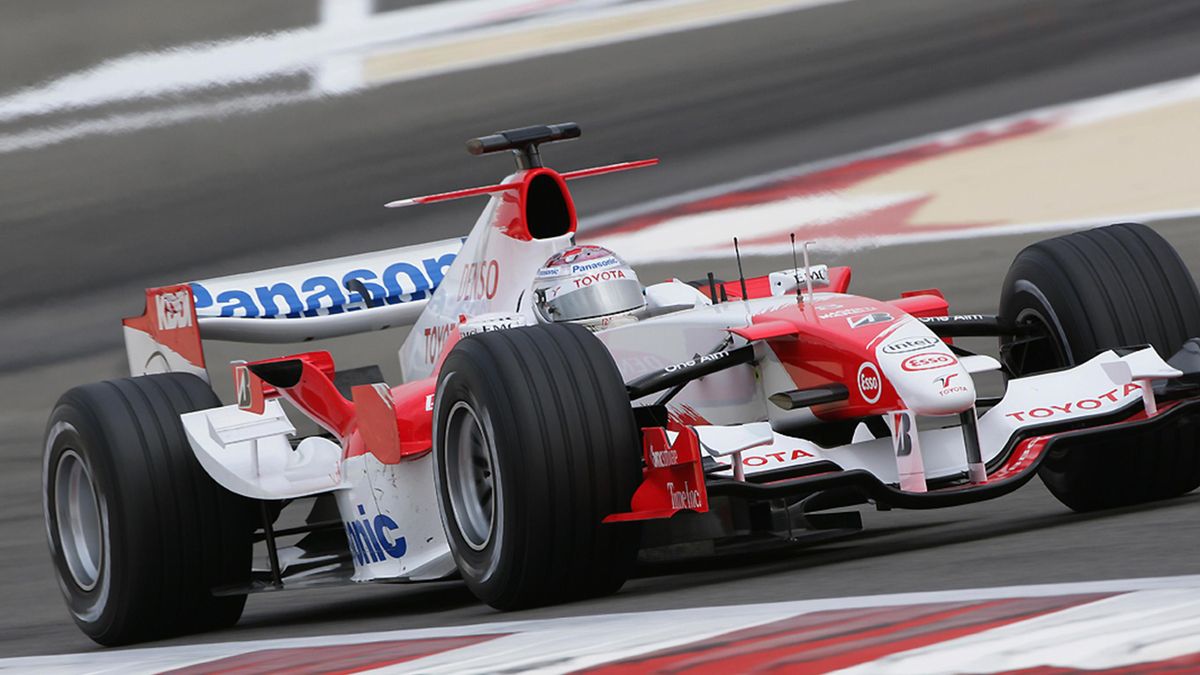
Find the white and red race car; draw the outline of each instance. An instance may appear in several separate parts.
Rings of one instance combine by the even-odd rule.
[[[1200,397],[1200,294],[1179,256],[1160,236],[1142,225],[1124,224],[1058,237],[1023,249],[1003,283],[998,315],[954,315],[938,290],[915,290],[886,301],[849,294],[850,268],[805,264],[761,277],[636,285],[618,259],[575,244],[576,216],[567,181],[654,164],[652,160],[560,173],[542,166],[537,145],[579,136],[576,124],[510,130],[469,142],[472,154],[511,150],[519,169],[496,185],[396,202],[393,207],[486,194],[489,202],[468,237],[149,290],[144,315],[123,322],[132,377],[76,387],[62,396],[48,423],[44,460],[44,509],[52,555],[70,612],[84,632],[101,644],[119,644],[234,624],[250,592],[337,582],[416,582],[461,577],[481,600],[507,610],[611,593],[622,587],[640,551],[691,542],[729,542],[859,526],[858,512],[829,510],[870,503],[882,509],[948,507],[1005,495],[1039,474],[1056,497],[1077,511],[1176,497],[1200,485],[1200,451],[1195,433]],[[389,387],[368,369],[338,370],[330,353],[321,351],[233,364],[237,403],[223,406],[209,385],[202,339],[289,344],[412,325],[399,353],[404,382]],[[592,301],[634,291],[637,306],[612,317],[588,316],[571,292],[593,286]],[[965,351],[955,337],[998,336],[1001,360]],[[978,396],[974,378],[991,370],[1005,374],[1003,397]],[[276,523],[284,504],[308,510],[297,526]],[[297,412],[317,422],[324,432],[296,438]],[[256,542],[266,551],[260,570],[253,565]]]

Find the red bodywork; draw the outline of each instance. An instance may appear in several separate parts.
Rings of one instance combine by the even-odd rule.
[[[294,383],[273,387],[251,373],[257,387],[262,388],[262,398],[282,397],[293,403],[324,428],[338,437],[346,451],[346,458],[371,453],[383,464],[395,464],[403,460],[422,456],[432,448],[432,410],[437,378],[428,378],[393,387],[382,384],[354,386],[351,400],[346,399],[333,383],[333,359],[327,351],[317,351],[273,359],[263,360],[244,364],[249,368],[286,363],[298,364],[300,372]]]
[[[176,353],[197,369],[205,369],[205,362],[198,321],[191,286],[185,284],[146,289],[145,309],[142,315],[123,319],[123,327],[147,334],[155,343]]]
[[[643,432],[643,446],[645,466],[643,482],[632,498],[632,512],[608,515],[603,522],[617,522],[663,518],[668,518],[681,510],[708,511],[708,499],[704,481],[699,442],[695,429],[687,428],[679,432],[673,444],[669,442],[665,428],[645,428]]]
[[[949,303],[934,290],[886,302],[850,295],[807,303],[801,299],[777,309],[754,316],[750,326],[730,330],[748,341],[760,340],[769,346],[789,374],[798,390],[838,383],[845,384],[851,394],[848,401],[813,406],[812,411],[821,419],[832,421],[884,414],[903,406],[891,384],[881,376],[874,352],[876,345],[888,335],[905,315],[922,316],[946,316]]]

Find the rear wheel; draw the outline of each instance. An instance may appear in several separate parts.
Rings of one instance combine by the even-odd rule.
[[[596,337],[578,325],[534,326],[479,334],[458,342],[439,371],[434,434],[435,467],[442,518],[456,563],[471,590],[485,603],[506,610],[561,602],[616,592],[628,577],[638,549],[638,526],[602,524],[608,514],[627,510],[641,476],[640,442],[627,393],[612,357]]]
[[[1079,364],[1108,349],[1150,343],[1165,358],[1171,357],[1191,337],[1200,336],[1200,292],[1178,253],[1158,233],[1143,225],[1130,222],[1062,236],[1037,243],[1018,253],[1005,280],[1000,303],[1000,317],[1032,329],[1029,337],[1002,337],[1001,353],[1012,374],[1021,376]],[[1062,503],[1079,512],[1175,497],[1200,486],[1200,437],[1190,429],[1132,448],[1123,448],[1119,458],[1077,447],[1050,453],[1038,473],[1048,488]]]
[[[100,644],[117,645],[233,625],[241,615],[246,596],[214,597],[211,588],[250,580],[252,521],[248,501],[221,488],[199,466],[184,435],[179,414],[221,405],[209,386],[194,375],[171,373],[109,381],[77,387],[62,395],[50,418],[44,451],[44,510],[50,547],[61,587],[73,619],[87,635]]]

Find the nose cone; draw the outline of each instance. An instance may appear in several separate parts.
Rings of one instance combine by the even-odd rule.
[[[923,415],[947,415],[960,413],[974,405],[976,393],[972,378],[946,344],[918,321],[910,321],[884,340],[875,350],[880,368],[908,409]]]

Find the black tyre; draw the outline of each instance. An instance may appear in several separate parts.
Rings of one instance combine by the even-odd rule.
[[[475,595],[495,608],[509,610],[608,594],[618,590],[630,573],[637,552],[639,531],[636,525],[606,525],[600,521],[610,513],[626,511],[641,478],[640,439],[622,379],[609,352],[594,335],[577,325],[541,325],[473,335],[456,344],[440,370],[435,408],[434,448],[439,500],[443,522],[458,569]]]
[[[1176,250],[1157,233],[1144,225],[1127,223],[1066,235],[1033,244],[1019,253],[1006,277],[1000,303],[1000,316],[1018,324],[1035,327],[1034,338],[1002,337],[1001,350],[1006,365],[1017,377],[1078,364],[1109,348],[1150,344],[1167,359],[1190,337],[1200,336],[1200,292]],[[1038,475],[1061,502],[1079,512],[1177,497],[1200,486],[1200,439],[1193,427],[1181,432],[1163,435],[1136,448],[1121,448],[1119,457],[1082,448],[1052,452],[1045,460]]]
[[[245,595],[215,597],[209,592],[214,586],[247,582],[251,571],[252,525],[250,502],[218,486],[199,466],[184,435],[179,414],[222,405],[207,384],[191,374],[169,373],[101,382],[73,388],[60,398],[48,422],[43,465],[43,506],[52,556],[70,613],[81,629],[98,644],[117,645],[233,625],[239,618],[245,602]]]

